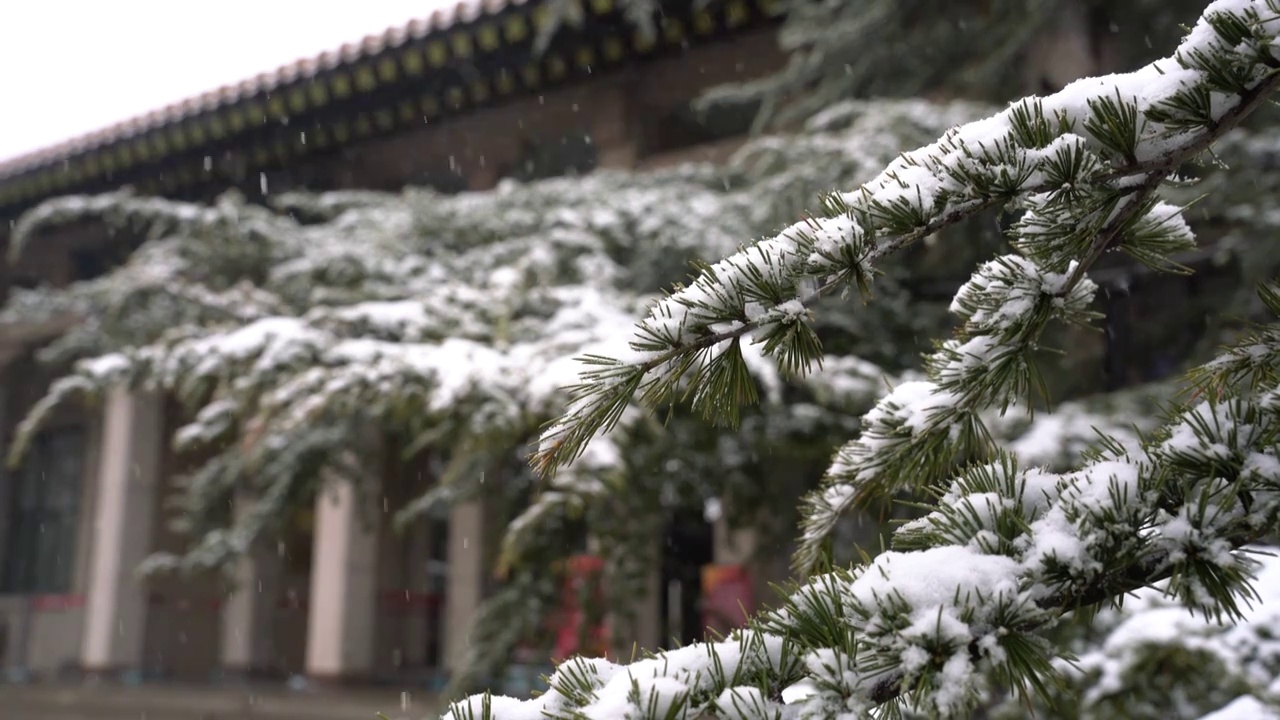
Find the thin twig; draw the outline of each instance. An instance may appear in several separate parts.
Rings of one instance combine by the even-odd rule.
[[[1088,269],[1109,249],[1120,240],[1120,231],[1134,216],[1143,203],[1171,173],[1188,160],[1208,150],[1217,139],[1239,125],[1242,120],[1258,108],[1274,92],[1280,87],[1280,71],[1273,70],[1257,85],[1241,95],[1242,101],[1231,108],[1206,132],[1199,135],[1191,142],[1172,153],[1150,160],[1133,164],[1106,176],[1114,179],[1142,174],[1148,174],[1130,200],[1129,205],[1111,221],[1095,239],[1088,254],[1079,264],[1060,291],[1062,295],[1069,293],[1083,278]],[[1125,170],[1129,171],[1123,175],[1116,175]]]

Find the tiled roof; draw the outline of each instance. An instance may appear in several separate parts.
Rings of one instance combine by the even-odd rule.
[[[544,54],[533,53],[534,36],[550,11],[547,0],[467,0],[430,16],[341,47],[57,145],[0,163],[0,218],[9,217],[47,197],[70,193],[100,192],[131,183],[143,193],[172,193],[208,182],[210,158],[230,149],[243,157],[248,170],[282,167],[295,158],[327,150],[523,93],[535,92],[649,55],[678,51],[685,46],[770,21],[777,16],[777,0],[663,0],[658,36],[647,36],[621,17],[616,0],[578,0],[586,11],[583,23],[562,29]]]
[[[303,58],[279,68],[273,72],[265,72],[235,84],[225,86],[73,139],[49,147],[0,162],[0,182],[27,169],[58,162],[78,153],[107,144],[115,140],[132,137],[158,127],[171,124],[205,111],[213,110],[261,93],[267,93],[282,85],[313,77],[321,71],[335,68],[404,44],[408,40],[422,38],[433,32],[440,32],[473,22],[481,16],[495,14],[508,7],[524,5],[530,0],[468,0],[435,12],[427,19],[416,19],[403,26],[390,27],[383,34],[366,36],[361,42],[344,44],[336,50],[324,52],[313,58]]]
[[[219,88],[67,141],[0,162],[0,182],[25,170],[57,162],[84,151],[107,144],[115,140],[132,137],[158,127],[174,123],[202,112],[213,110],[261,93],[267,93],[282,85],[313,77],[320,71],[335,68],[404,44],[408,40],[422,38],[433,32],[440,32],[473,22],[481,16],[495,14],[511,6],[525,5],[530,0],[469,0],[434,12],[427,19],[415,19],[406,25],[391,27],[381,34],[367,36],[357,43],[348,43],[333,51],[326,51],[313,58],[303,58],[279,68],[273,72],[265,72],[237,83]]]

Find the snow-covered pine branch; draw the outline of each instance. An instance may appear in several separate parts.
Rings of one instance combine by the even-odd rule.
[[[1256,597],[1238,622],[1223,624],[1187,610],[1175,599],[1166,596],[1167,582],[1136,592],[1121,607],[1102,610],[1088,623],[1078,622],[1061,625],[1056,640],[1078,657],[1075,662],[1057,662],[1066,682],[1052,689],[1050,697],[1031,707],[1037,716],[1105,720],[1116,717],[1179,720],[1224,720],[1228,719],[1273,720],[1280,717],[1280,640],[1273,632],[1280,617],[1280,549],[1269,545],[1244,548],[1259,565],[1253,585]],[[1028,706],[1006,697],[991,706],[986,715],[994,720],[1021,720],[1028,716]]]
[[[905,155],[860,190],[826,197],[825,213],[717,263],[652,308],[622,356],[600,357],[574,390],[569,412],[544,433],[536,464],[548,475],[578,457],[597,433],[610,430],[635,396],[652,405],[689,386],[705,415],[728,420],[754,390],[743,382],[743,341],[754,340],[784,373],[804,372],[822,357],[812,328],[811,303],[837,289],[866,291],[881,258],[977,212],[1003,204],[1020,213],[1009,234],[1016,253],[980,267],[952,305],[965,323],[929,360],[927,380],[900,384],[865,417],[862,437],[840,452],[825,488],[809,502],[799,565],[814,568],[837,517],[859,501],[904,489],[933,489],[935,511],[895,532],[895,547],[859,569],[827,571],[793,588],[782,606],[729,638],[668,652],[629,666],[582,660],[562,664],[547,695],[527,702],[476,696],[451,708],[452,718],[854,717],[913,708],[932,715],[963,716],[993,684],[1027,695],[1044,695],[1055,676],[1055,651],[1041,633],[1068,613],[1112,600],[1164,578],[1180,603],[1212,618],[1239,619],[1253,565],[1238,549],[1274,530],[1280,515],[1280,389],[1257,380],[1177,411],[1136,449],[1104,437],[1086,465],[1067,473],[1022,468],[991,445],[980,415],[1017,404],[1037,380],[1028,357],[1049,321],[1086,322],[1093,288],[1084,273],[1106,251],[1121,250],[1157,270],[1178,270],[1170,256],[1195,244],[1179,209],[1158,200],[1161,183],[1254,111],[1280,84],[1276,54],[1280,4],[1258,0],[1222,0],[1212,3],[1173,56],[1134,73],[1080,81],[1051,97],[1023,100],[995,117],[953,129],[935,144]],[[1266,343],[1258,350],[1236,347],[1217,366],[1265,367],[1280,348]],[[804,678],[816,692],[785,705],[781,691]],[[1277,313],[1273,288],[1262,299]]]
[[[940,492],[935,511],[895,532],[895,548],[862,567],[824,573],[791,588],[783,605],[727,639],[668,652],[628,667],[600,661],[572,661],[562,666],[546,696],[520,703],[473,698],[452,709],[452,717],[522,718],[540,712],[550,717],[698,717],[704,712],[726,717],[859,717],[880,705],[960,718],[993,686],[1034,695],[1046,693],[1056,677],[1056,651],[1040,634],[1067,613],[1105,603],[1167,577],[1169,594],[1184,606],[1215,619],[1236,620],[1244,614],[1253,562],[1236,550],[1274,530],[1280,517],[1280,418],[1270,389],[1219,404],[1203,402],[1177,414],[1136,453],[1104,445],[1084,467],[1066,474],[1023,468],[1007,456],[966,468]],[[788,706],[777,699],[784,688],[803,680],[813,692]],[[739,716],[725,700],[756,697],[756,710]],[[734,672],[747,656],[751,672]]]
[[[689,287],[678,287],[639,323],[627,354],[591,359],[600,369],[584,374],[569,412],[545,432],[536,463],[547,474],[575,458],[595,434],[608,430],[634,394],[652,404],[668,397],[685,381],[696,388],[740,376],[742,341],[760,344],[785,373],[803,372],[820,360],[821,348],[809,324],[810,306],[830,292],[855,288],[866,295],[880,259],[982,210],[1003,205],[1024,211],[1011,232],[1011,241],[1021,254],[1026,282],[1043,288],[1035,303],[1053,309],[1059,298],[1075,292],[1090,264],[1105,251],[1119,249],[1150,263],[1194,242],[1177,210],[1153,198],[1161,182],[1255,110],[1280,83],[1269,45],[1275,30],[1265,3],[1232,9],[1230,3],[1214,3],[1174,55],[1130,74],[1080,80],[1051,97],[1020,100],[998,115],[952,129],[934,144],[903,155],[874,179],[851,192],[830,194],[823,199],[824,217],[802,221],[707,268]],[[703,411],[727,407],[750,394],[749,388],[732,383],[733,398],[702,392]],[[1012,320],[982,332],[1036,335],[1036,328]],[[1044,283],[1063,272],[1052,288]]]

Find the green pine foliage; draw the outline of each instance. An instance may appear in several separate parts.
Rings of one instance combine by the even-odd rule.
[[[843,101],[873,97],[916,97],[935,94],[1003,102],[1008,98],[1049,89],[1075,77],[1071,72],[1109,71],[1141,65],[1157,57],[1158,49],[1177,41],[1186,19],[1202,9],[1200,0],[958,0],[941,4],[927,0],[771,0],[758,4],[763,11],[780,20],[778,45],[788,59],[781,69],[762,77],[714,88],[697,103],[698,109],[757,108],[756,128],[793,127]],[[639,34],[658,35],[668,19],[664,10],[693,8],[722,13],[726,4],[717,0],[686,0],[675,4],[652,0],[617,0],[616,7]],[[560,28],[582,26],[588,19],[587,0],[546,0],[536,48],[545,48]],[[1045,65],[1035,53],[1050,43],[1058,54]],[[1051,66],[1070,65],[1064,72]]]
[[[634,399],[655,405],[691,386],[718,419],[733,419],[721,410],[752,395],[742,384],[744,342],[762,347],[783,374],[803,374],[821,365],[823,351],[807,329],[819,299],[832,294],[866,294],[881,264],[895,252],[979,212],[1002,206],[1017,215],[1008,232],[1013,252],[979,266],[951,306],[962,322],[927,358],[925,379],[898,383],[864,416],[860,436],[839,450],[823,485],[807,499],[795,569],[809,576],[790,586],[781,605],[729,637],[667,652],[624,666],[601,660],[573,660],[559,668],[546,695],[526,701],[484,696],[453,706],[450,717],[752,717],[967,716],[994,687],[1030,703],[1047,701],[1061,681],[1059,649],[1045,635],[1066,616],[1119,601],[1126,594],[1159,582],[1178,605],[1214,621],[1239,622],[1255,593],[1249,583],[1258,566],[1243,549],[1275,532],[1280,515],[1280,431],[1269,367],[1280,355],[1261,329],[1194,373],[1200,393],[1169,406],[1160,427],[1131,443],[1104,434],[1078,465],[1064,472],[1022,465],[992,442],[983,415],[1027,406],[1039,382],[1031,355],[1050,324],[1087,323],[1095,287],[1087,273],[1105,253],[1124,252],[1156,271],[1181,271],[1170,255],[1195,247],[1182,207],[1163,200],[1162,188],[1173,173],[1205,152],[1280,88],[1280,4],[1259,0],[1220,0],[1211,4],[1173,56],[1130,74],[1082,80],[1053,95],[1021,101],[998,115],[953,129],[929,146],[901,155],[882,174],[853,191],[826,196],[821,217],[802,221],[713,265],[654,305],[637,327],[628,352],[593,357],[564,415],[545,431],[534,463],[547,476],[564,470],[619,425],[618,409]],[[907,489],[932,494],[929,512],[894,532],[892,549],[860,565],[822,570],[838,518],[872,501]],[[1273,285],[1259,292],[1273,323],[1280,308]],[[803,681],[811,691],[787,704],[782,691]]]
[[[538,479],[524,461],[542,426],[560,412],[579,367],[573,357],[624,343],[633,320],[661,289],[688,275],[693,260],[731,253],[743,239],[791,223],[816,188],[860,182],[884,165],[904,143],[922,142],[984,110],[975,104],[853,103],[801,135],[757,138],[724,167],[687,166],[650,173],[603,172],[452,196],[424,190],[279,195],[265,208],[230,194],[206,206],[121,193],[52,200],[20,219],[13,236],[14,253],[43,240],[43,229],[93,219],[141,243],[125,264],[98,278],[59,288],[15,289],[0,313],[0,323],[80,320],[39,354],[65,372],[23,422],[9,457],[16,462],[57,405],[96,400],[118,385],[159,390],[179,399],[183,410],[173,449],[196,464],[181,482],[171,520],[190,540],[184,553],[151,558],[150,571],[223,568],[251,545],[277,533],[325,482],[350,481],[376,493],[381,479],[363,460],[391,453],[431,467],[432,486],[405,506],[388,508],[397,526],[443,516],[452,505],[483,497],[502,533],[494,570],[503,580],[472,631],[474,655],[456,681],[461,688],[498,675],[517,645],[538,641],[561,590],[552,570],[591,541],[609,565],[604,605],[616,608],[620,628],[655,559],[646,555],[670,514],[727,499],[729,523],[758,526],[766,543],[787,539],[797,519],[794,496],[816,483],[831,446],[850,433],[883,384],[917,361],[916,342],[943,327],[945,304],[913,298],[903,267],[883,276],[876,311],[834,312],[814,326],[828,348],[822,371],[787,379],[752,346],[744,346],[717,382],[751,390],[758,403],[741,411],[736,429],[710,427],[688,410],[735,408],[706,395],[672,400],[682,408],[665,423],[624,402],[620,431],[556,478]],[[795,487],[768,483],[763,461],[795,469]],[[993,244],[988,227],[964,227],[970,245]]]
[[[654,173],[600,173],[449,197],[428,191],[277,196],[267,209],[229,195],[208,206],[117,194],[52,201],[20,220],[15,252],[53,224],[95,217],[146,240],[122,268],[65,289],[14,290],[0,322],[81,319],[41,355],[70,369],[22,425],[14,461],[55,405],[129,384],[176,395],[187,412],[175,446],[203,459],[186,480],[176,518],[193,542],[185,556],[154,558],[152,569],[222,566],[311,500],[323,481],[352,481],[373,489],[380,478],[345,460],[368,455],[369,428],[403,456],[432,457],[437,485],[400,512],[403,523],[479,495],[497,499],[504,583],[482,611],[464,686],[508,661],[512,647],[534,635],[560,588],[547,570],[591,539],[610,567],[605,603],[624,615],[652,561],[646,550],[669,513],[727,497],[732,524],[757,524],[762,510],[785,520],[790,493],[806,490],[796,565],[804,577],[745,631],[627,665],[576,659],[558,668],[551,693],[531,702],[483,695],[453,709],[454,717],[827,717],[870,712],[960,716],[992,695],[1049,706],[1064,696],[1060,617],[1089,615],[1098,605],[1163,578],[1174,602],[1213,617],[1237,618],[1252,565],[1237,549],[1275,529],[1272,289],[1229,301],[1235,314],[1263,322],[1215,325],[1205,338],[1245,334],[1191,377],[1201,391],[1190,400],[1159,387],[1167,412],[1154,413],[1148,390],[1072,403],[1029,417],[1074,369],[1069,355],[1045,357],[1051,342],[1092,323],[1105,261],[1117,250],[1156,274],[1179,273],[1206,251],[1238,264],[1247,280],[1271,280],[1280,260],[1252,235],[1272,230],[1267,163],[1280,156],[1275,134],[1228,135],[1275,87],[1273,3],[1217,2],[1174,57],[1136,75],[1086,81],[971,124],[989,110],[965,103],[859,102],[825,105],[799,134],[754,139],[726,168],[686,167]],[[906,496],[917,500],[888,553],[861,562],[847,535],[850,516]],[[974,268],[952,303],[935,301],[917,285],[921,268]],[[697,258],[729,256],[743,240],[790,228],[699,272],[660,299]],[[776,469],[827,463],[832,447],[855,433],[823,476],[778,479]],[[1218,156],[1239,159],[1230,171],[1186,165],[1213,145]],[[948,308],[959,321],[954,336],[929,348],[917,341],[944,333]],[[1206,176],[1199,186],[1167,182],[1174,171]],[[808,698],[784,704],[783,689],[809,686]],[[993,210],[1005,210],[1005,238],[993,231]],[[1264,686],[1231,684],[1268,702]],[[901,148],[942,139],[894,160]],[[232,497],[252,507],[228,516]],[[541,475],[523,461],[533,449]]]
[[[1189,611],[1166,593],[1167,586],[1141,590],[1126,598],[1122,607],[1109,607],[1087,616],[1069,618],[1052,632],[1052,640],[1075,655],[1074,659],[1057,661],[1061,683],[1051,687],[1047,697],[1035,700],[1036,716],[1093,719],[1115,718],[1195,720],[1204,716],[1268,719],[1280,717],[1275,701],[1280,700],[1280,647],[1274,631],[1280,610],[1280,560],[1275,547],[1249,547],[1253,559],[1259,563],[1252,585],[1256,595],[1238,621],[1221,623]],[[1019,719],[1028,716],[1028,708],[1009,696],[986,703],[986,715],[999,720]]]
[[[840,100],[868,97],[909,97],[935,93],[995,101],[1050,89],[1075,77],[1071,72],[1108,72],[1144,64],[1179,37],[1184,22],[1203,7],[1197,0],[965,0],[941,4],[920,0],[778,0],[772,5],[783,18],[778,43],[789,59],[781,70],[760,79],[714,88],[702,101],[703,107],[744,104],[761,107],[757,127],[787,126],[819,113]],[[627,0],[635,18],[641,17],[652,0]],[[1047,67],[1034,53],[1052,43]]]

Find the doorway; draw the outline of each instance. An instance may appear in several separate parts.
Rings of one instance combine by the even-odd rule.
[[[674,513],[668,523],[663,546],[660,620],[662,631],[661,644],[668,649],[673,646],[683,646],[703,639],[704,631],[701,613],[702,585],[702,567],[713,562],[714,544],[713,526],[705,520],[701,513],[694,510],[681,510]]]

